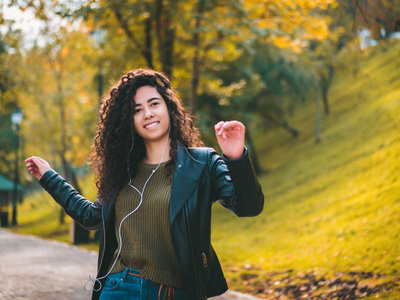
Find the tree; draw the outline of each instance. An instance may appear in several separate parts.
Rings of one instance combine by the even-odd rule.
[[[201,0],[179,1],[153,0],[139,1],[135,0],[121,1],[102,0],[98,2],[90,1],[76,7],[59,0],[51,0],[52,7],[65,17],[83,17],[88,27],[95,29],[101,28],[107,31],[106,43],[112,43],[111,48],[130,55],[125,60],[135,59],[133,66],[143,65],[160,69],[170,76],[177,77],[184,93],[188,96],[191,109],[196,113],[197,103],[197,95],[202,91],[201,78],[205,67],[235,52],[232,48],[242,41],[261,36],[279,47],[290,47],[298,51],[306,45],[306,40],[311,38],[322,40],[329,34],[325,22],[316,12],[325,10],[330,6],[335,4],[335,0],[305,0],[277,1],[255,0],[243,2],[222,0],[214,1]],[[34,6],[33,1],[18,1],[27,5]],[[36,10],[46,11],[37,5]],[[154,46],[153,40],[157,40],[157,47]]]
[[[26,78],[24,75],[23,56],[21,52],[21,32],[18,30],[13,30],[10,26],[6,26],[4,35],[0,31],[0,109],[1,113],[0,120],[0,172],[10,178],[13,178],[13,172],[14,150],[13,145],[15,138],[15,134],[12,129],[10,115],[16,106],[20,106],[19,99],[19,92],[24,86],[26,82]]]
[[[19,124],[15,125],[11,123],[11,112],[20,105],[19,101],[18,92],[24,86],[23,59],[21,51],[21,32],[12,28],[12,22],[8,22],[0,15],[0,24],[3,24],[4,33],[0,33],[0,126],[0,172],[14,181],[14,187],[12,197],[12,226],[18,225],[17,218],[17,208],[18,202],[22,201],[22,195],[19,191],[18,185],[20,184],[21,164],[19,164],[20,154],[20,144],[21,135],[19,129]]]
[[[89,2],[73,12],[61,8],[60,14],[64,16],[68,16],[72,13],[75,17],[83,17],[91,29],[104,29],[107,31],[106,42],[118,42],[122,39],[126,39],[126,44],[130,55],[135,57],[136,64],[140,64],[150,68],[155,68],[160,69],[166,74],[171,77],[173,76],[173,54],[175,38],[175,28],[174,19],[178,13],[176,0],[167,2],[163,0],[141,1],[132,0],[128,1],[119,1],[104,0],[97,3]],[[57,3],[60,1],[53,1]],[[153,42],[156,41],[157,45]]]
[[[325,40],[314,40],[310,41],[309,48],[303,53],[302,62],[310,68],[314,83],[310,89],[316,92],[315,97],[321,99],[326,116],[330,114],[329,96],[328,98],[329,90],[333,82],[334,77],[338,70],[347,64],[351,67],[352,59],[354,64],[354,53],[357,53],[357,47],[353,47],[357,42],[357,38],[355,34],[352,30],[352,16],[354,8],[352,3],[347,0],[338,0],[338,5],[327,10],[326,14],[330,16],[327,22],[330,34]]]
[[[388,38],[392,32],[399,31],[400,29],[400,6],[398,0],[354,0],[354,21],[358,24],[363,24],[371,31],[373,38]]]
[[[35,46],[27,52],[27,66],[30,71],[29,83],[23,91],[23,105],[30,108],[26,117],[25,128],[29,153],[40,153],[45,157],[49,157],[53,159],[52,166],[62,166],[62,170],[66,179],[79,189],[76,177],[72,170],[73,165],[81,166],[86,160],[91,142],[95,131],[95,122],[97,111],[97,103],[95,93],[95,89],[92,85],[95,69],[90,66],[90,55],[93,50],[86,33],[79,31],[70,30],[65,27],[61,27],[56,30],[48,33],[49,43],[43,47]],[[64,214],[60,213],[60,221],[63,222]]]
[[[274,46],[268,43],[258,41],[250,44],[243,45],[243,52],[238,58],[229,64],[222,63],[214,66],[214,70],[208,72],[206,81],[210,83],[204,93],[200,95],[200,116],[202,120],[202,128],[211,128],[214,123],[222,119],[234,119],[241,120],[247,126],[246,139],[255,169],[258,174],[263,172],[253,142],[253,135],[274,128],[281,128],[295,138],[299,135],[299,131],[288,123],[287,118],[293,111],[298,102],[304,102],[307,96],[309,82],[305,72],[290,60],[290,56],[285,55],[284,51],[280,51]],[[212,129],[206,133],[211,140]]]

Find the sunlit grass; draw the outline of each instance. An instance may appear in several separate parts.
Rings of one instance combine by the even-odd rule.
[[[65,224],[60,224],[59,220],[60,210],[59,206],[49,196],[42,192],[40,192],[26,198],[22,205],[18,206],[18,226],[14,227],[9,227],[12,231],[25,234],[36,235],[45,238],[49,238],[67,242],[69,241],[68,231],[70,219],[65,217]]]
[[[322,143],[316,144],[314,136],[316,110],[312,101],[299,109],[290,123],[301,131],[301,136],[295,140],[284,131],[274,131],[258,138],[257,147],[263,166],[269,172],[259,178],[266,197],[265,211],[258,218],[239,220],[219,207],[215,207],[213,222],[213,242],[224,266],[229,270],[227,274],[234,285],[241,286],[236,282],[237,268],[249,264],[260,269],[260,276],[270,276],[269,272],[282,272],[289,270],[333,276],[338,273],[355,272],[372,272],[383,275],[379,281],[396,282],[397,291],[390,295],[391,300],[400,298],[399,280],[400,274],[400,172],[400,60],[398,55],[400,48],[398,43],[389,50],[380,53],[364,63],[356,77],[350,74],[337,80],[330,93],[332,115],[322,117]]]

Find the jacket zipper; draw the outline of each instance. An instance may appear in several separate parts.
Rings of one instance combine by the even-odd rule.
[[[203,263],[203,266],[206,270],[208,267],[208,263],[206,254],[204,252],[201,254]]]
[[[191,252],[193,267],[194,274],[195,280],[195,284],[196,298],[200,297],[199,296],[198,289],[198,282],[196,268],[196,264],[193,247],[192,238],[190,234],[189,218],[188,213],[188,209],[186,205],[185,206],[185,218],[187,229],[189,240]]]

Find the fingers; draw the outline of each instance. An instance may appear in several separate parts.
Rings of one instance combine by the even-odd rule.
[[[26,167],[33,176],[33,173],[38,172],[38,166],[34,163],[32,159],[27,159],[24,161],[29,162],[26,165]]]
[[[37,166],[44,165],[48,165],[48,162],[45,160],[41,158],[36,156],[32,156],[32,157],[26,159],[25,162],[29,163],[34,164]]]
[[[25,162],[27,162],[26,166],[29,170],[30,171],[32,170],[30,169],[38,168],[37,163],[37,161],[35,161],[35,157],[33,156],[31,157],[26,159]]]
[[[34,156],[34,159],[39,162],[43,164],[48,164],[47,161],[46,161],[43,159],[39,157]]]
[[[36,167],[36,165],[33,159],[35,157],[31,156],[33,157],[30,157],[26,159],[25,160],[26,164],[27,162],[26,166],[29,170],[35,167]]]
[[[31,175],[37,178],[38,178],[39,174],[40,174],[39,171],[38,167],[34,164],[32,163],[28,163],[26,166]]]
[[[33,156],[28,158],[24,161],[30,163],[36,163],[40,161],[39,159],[41,158],[34,156]]]
[[[33,156],[26,159],[25,162],[27,162],[26,166],[29,172],[35,177],[39,179],[40,179],[43,174],[48,170],[51,169],[51,168],[47,161],[39,157]]]
[[[222,127],[225,131],[234,130],[239,131],[244,129],[245,127],[241,122],[237,121],[229,121],[224,123]]]
[[[245,126],[240,122],[235,120],[233,121],[222,121],[218,122],[215,126],[215,130],[217,135],[220,136],[224,134],[224,132],[229,131],[245,131]]]
[[[221,132],[220,134],[220,131],[225,122],[223,121],[218,122],[215,126],[215,130],[217,135],[221,135],[223,133]]]

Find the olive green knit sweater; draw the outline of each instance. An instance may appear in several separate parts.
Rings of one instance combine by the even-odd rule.
[[[160,167],[152,176],[148,182],[145,189],[142,203],[138,210],[123,221],[121,229],[122,245],[122,250],[117,262],[112,271],[114,273],[121,271],[126,267],[132,268],[138,270],[145,278],[161,284],[181,288],[183,288],[183,280],[175,253],[173,247],[170,230],[169,213],[169,208],[172,180],[172,175],[167,178],[167,170],[166,166],[167,162],[163,162]],[[115,221],[115,229],[118,245],[120,244],[118,232],[121,220],[138,206],[140,199],[139,193],[127,184],[120,192],[116,200],[115,205],[116,216]],[[147,164],[140,164],[138,172],[131,184],[142,192],[144,184],[157,165]],[[118,248],[114,256],[114,261],[118,251]]]

